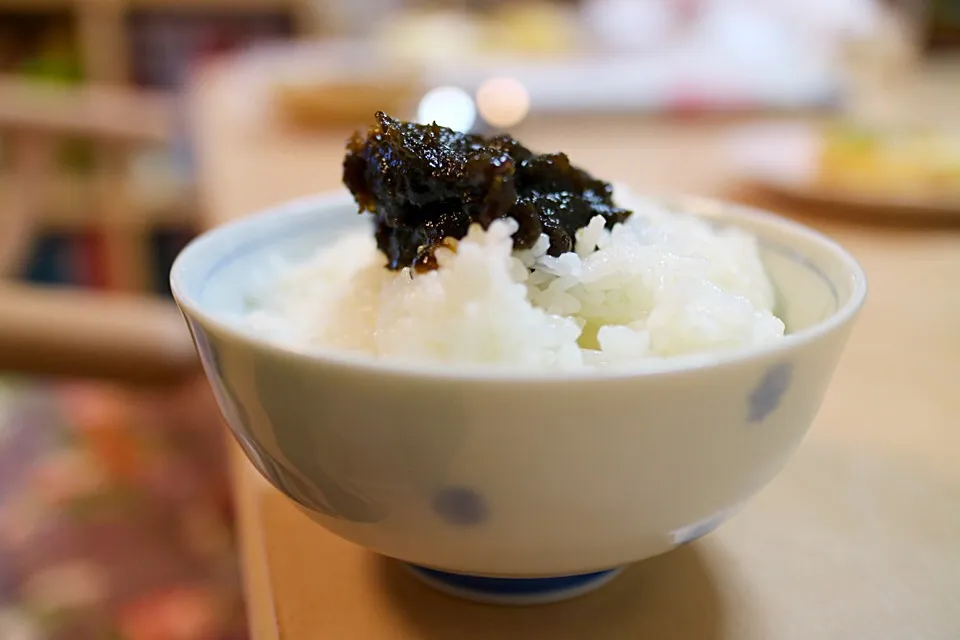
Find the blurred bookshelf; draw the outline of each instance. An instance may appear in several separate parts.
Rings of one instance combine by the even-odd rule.
[[[56,137],[54,164],[43,183],[34,210],[37,232],[23,278],[36,282],[169,294],[166,277],[175,254],[198,230],[192,151],[183,108],[176,96],[186,83],[191,67],[218,55],[267,41],[302,37],[319,32],[313,5],[306,0],[0,0],[0,76],[34,80],[36,84],[75,87],[122,87],[170,95],[169,108],[173,127],[167,139],[147,144],[119,144],[103,136],[56,132],[56,127],[13,116],[0,108],[0,200],[18,188],[9,151],[18,127],[34,127]]]

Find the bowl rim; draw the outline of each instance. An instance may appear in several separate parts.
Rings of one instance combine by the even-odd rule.
[[[760,208],[726,201],[718,198],[681,194],[665,197],[635,194],[681,211],[691,210],[695,216],[709,220],[729,220],[735,227],[738,220],[777,229],[817,245],[827,251],[841,263],[853,284],[850,297],[826,318],[772,343],[714,352],[684,355],[605,368],[585,368],[571,370],[498,368],[485,365],[458,366],[444,363],[396,361],[367,354],[315,347],[305,348],[268,340],[210,312],[190,293],[186,281],[193,255],[202,252],[220,236],[275,219],[302,216],[354,202],[345,188],[293,199],[217,226],[200,234],[189,242],[176,257],[170,272],[171,291],[185,318],[197,322],[205,328],[257,349],[271,351],[289,358],[323,366],[341,367],[355,373],[462,382],[495,382],[604,381],[655,376],[661,377],[715,369],[763,360],[782,358],[838,330],[854,321],[865,303],[868,288],[866,275],[862,267],[849,251],[828,236],[803,224]]]

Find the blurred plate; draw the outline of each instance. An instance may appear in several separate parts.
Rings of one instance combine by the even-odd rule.
[[[870,216],[949,220],[960,222],[960,137],[944,131],[912,132],[877,131],[870,132],[831,125],[778,124],[752,126],[739,129],[728,139],[728,154],[735,171],[746,186],[776,197],[792,200],[799,204]]]
[[[370,124],[373,113],[380,110],[404,117],[411,117],[424,90],[421,68],[417,65],[359,41],[333,39],[321,42],[269,44],[252,47],[237,56],[237,64],[230,67],[231,77],[227,79],[234,87],[233,94],[243,97],[239,116],[250,122],[262,122],[267,119],[296,130],[339,130]]]
[[[377,111],[383,111],[392,114],[404,114],[409,112],[419,95],[413,82],[398,81],[395,76],[378,81],[346,80],[309,82],[305,81],[279,83],[273,87],[273,108],[279,119],[286,125],[299,130],[337,128],[343,125],[361,127],[368,125]]]
[[[275,116],[294,122],[337,123],[369,108],[373,101],[388,106],[401,94],[393,89],[402,86],[416,93],[404,115],[414,116],[419,98],[435,87],[456,87],[472,95],[493,78],[508,78],[525,89],[533,113],[624,113],[678,111],[751,111],[763,109],[789,110],[815,108],[831,104],[836,92],[835,79],[816,61],[785,54],[772,60],[720,48],[692,51],[683,48],[646,55],[626,52],[578,51],[550,54],[506,50],[495,55],[452,26],[443,40],[433,39],[415,50],[408,44],[398,49],[390,38],[363,40],[328,40],[256,46],[241,54],[231,70],[238,94],[244,98],[232,107],[244,120]],[[412,100],[402,94],[404,106]],[[781,73],[788,66],[792,74]],[[359,81],[362,89],[353,91]]]

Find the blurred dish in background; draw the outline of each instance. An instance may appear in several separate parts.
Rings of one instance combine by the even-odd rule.
[[[249,64],[243,66],[244,77],[237,79],[242,83],[244,96],[256,111],[259,96],[266,99],[267,110],[283,125],[297,130],[345,129],[363,125],[369,122],[372,113],[381,110],[411,118],[416,112],[418,102],[426,91],[420,70],[416,65],[391,57],[384,52],[361,41],[347,40],[295,46],[277,45],[250,49],[246,54]],[[256,118],[267,114],[248,114]]]
[[[371,20],[364,34],[247,52],[248,64],[241,64],[244,101],[234,109],[260,117],[264,105],[271,106],[281,122],[300,128],[336,127],[366,122],[378,107],[412,120],[427,92],[439,87],[456,87],[475,97],[479,125],[505,129],[532,114],[558,113],[721,112],[810,109],[835,106],[841,91],[839,72],[820,39],[806,34],[778,9],[743,5],[739,0],[656,0],[642,6],[623,0],[586,0],[578,5],[538,2],[495,2],[479,10],[405,7],[392,0],[384,0],[384,6],[395,8]],[[505,77],[513,85],[503,94]]]
[[[865,192],[892,199],[918,201],[922,200],[960,203],[960,137],[932,130],[880,130],[849,125],[828,127],[823,133],[817,182],[820,187],[834,191]]]
[[[747,184],[772,194],[805,201],[840,205],[848,208],[911,217],[960,218],[960,133],[927,128],[883,128],[848,122],[839,122],[821,125],[769,125],[740,129],[730,138],[730,158]]]
[[[390,113],[409,113],[411,105],[415,103],[416,97],[415,83],[411,81],[384,78],[378,81],[350,80],[283,82],[277,84],[274,89],[274,106],[283,123],[298,130],[336,128],[359,125],[369,121],[371,114],[381,110]]]
[[[744,5],[737,0],[656,0],[642,3],[619,0],[586,0],[576,5],[541,2],[500,2],[483,11],[403,8],[371,30],[367,45],[422,67],[430,86],[458,86],[473,94],[492,78],[511,77],[525,88],[532,113],[714,111],[815,108],[834,105],[840,88],[838,75],[820,40],[803,36],[780,11]]]
[[[878,0],[817,0],[817,11],[809,14],[799,0],[652,0],[640,4],[623,0],[584,0],[576,5],[542,1],[483,3],[482,10],[469,10],[481,2],[463,2],[458,9],[432,3],[432,8],[405,5],[397,0],[363,0],[363,5],[383,7],[360,29],[359,9],[352,7],[353,25],[349,39],[312,42],[249,55],[248,75],[254,85],[237,110],[252,111],[271,104],[282,122],[301,128],[336,127],[366,122],[374,109],[386,109],[405,119],[414,119],[425,94],[439,87],[455,87],[475,97],[479,127],[507,128],[531,114],[559,113],[746,112],[836,108],[844,96],[849,110],[864,118],[869,111],[897,112],[891,86],[900,87],[910,75],[914,37],[894,37],[895,33],[912,34],[917,21],[879,10]],[[523,91],[494,91],[504,77]]]

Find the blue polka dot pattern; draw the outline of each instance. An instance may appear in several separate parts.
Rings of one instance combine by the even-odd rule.
[[[778,408],[783,397],[789,388],[792,379],[793,367],[788,362],[774,366],[770,369],[749,397],[749,422],[762,422]]]
[[[437,493],[432,502],[432,507],[435,513],[443,520],[449,524],[461,526],[477,525],[485,521],[488,515],[487,507],[483,498],[479,493],[472,489],[464,487],[447,487]]]
[[[302,434],[309,431],[309,424],[303,421],[309,412],[298,411],[297,398],[307,397],[305,392],[293,395],[294,400],[264,391],[259,395],[268,420],[276,420],[286,425],[294,425],[293,429],[279,429],[271,425],[270,430],[283,457],[282,461],[269,454],[257,439],[251,427],[250,414],[232,388],[226,371],[222,370],[218,348],[199,324],[188,321],[197,349],[220,407],[237,441],[251,462],[264,477],[302,507],[330,517],[356,522],[377,522],[385,517],[385,510],[379,505],[348,487],[343,486],[328,474],[312,453],[313,447],[304,448],[299,440],[290,441],[288,436],[291,431]],[[271,369],[266,375],[257,374],[258,382],[277,378]]]

